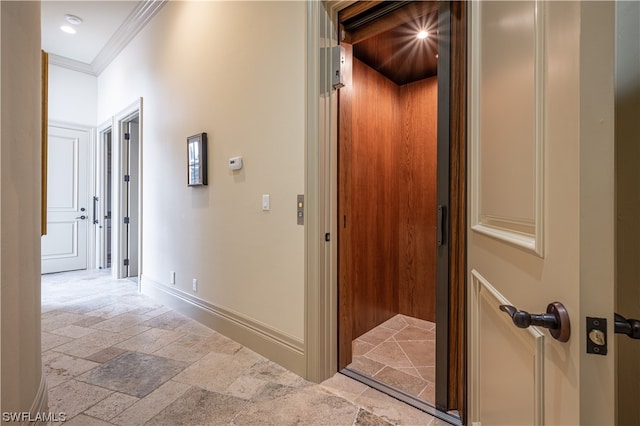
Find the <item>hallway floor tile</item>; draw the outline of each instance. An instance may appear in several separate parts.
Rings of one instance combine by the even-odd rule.
[[[50,411],[66,413],[68,426],[119,425],[326,425],[441,425],[445,423],[351,379],[339,374],[320,384],[311,383],[228,338],[138,293],[136,284],[129,280],[113,280],[105,271],[79,271],[42,276],[42,340],[43,362],[48,382]],[[416,378],[426,374],[419,369],[429,367],[412,365],[385,372],[398,381],[397,373]],[[405,326],[396,331],[404,333],[399,343],[410,342],[423,331]],[[376,336],[372,336],[371,349],[378,345]]]

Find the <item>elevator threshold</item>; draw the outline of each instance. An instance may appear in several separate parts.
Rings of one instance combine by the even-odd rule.
[[[386,394],[404,403],[414,407],[450,424],[458,426],[462,426],[460,418],[456,415],[438,410],[435,406],[395,388],[367,375],[361,373],[346,366],[340,373],[370,387]]]

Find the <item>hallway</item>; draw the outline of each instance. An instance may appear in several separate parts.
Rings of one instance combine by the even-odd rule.
[[[137,286],[133,281],[111,279],[107,272],[79,271],[42,276],[42,349],[49,390],[49,408],[51,412],[66,413],[67,425],[228,425],[264,424],[347,425],[437,425],[445,423],[339,374],[319,385],[310,383],[241,345],[137,292]]]

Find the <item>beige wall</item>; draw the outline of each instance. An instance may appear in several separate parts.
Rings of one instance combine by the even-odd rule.
[[[37,400],[44,396],[41,392],[40,307],[40,144],[41,72],[40,49],[40,2],[6,2],[0,2],[1,13],[1,143],[0,147],[1,165],[0,203],[1,252],[0,260],[1,280],[1,411],[27,411],[40,408]]]
[[[166,286],[198,298],[247,322],[291,339],[300,349],[304,338],[304,227],[296,225],[296,195],[304,191],[306,5],[302,2],[169,2],[132,42],[98,78],[98,122],[103,122],[142,96],[143,172],[143,284]],[[186,185],[186,137],[203,131],[209,134],[209,185],[192,189]],[[232,173],[227,167],[228,158],[242,155],[245,167],[240,171]],[[271,194],[271,211],[261,212],[261,194]],[[170,271],[176,271],[176,286],[169,286]],[[198,278],[198,293],[191,290],[193,278]]]

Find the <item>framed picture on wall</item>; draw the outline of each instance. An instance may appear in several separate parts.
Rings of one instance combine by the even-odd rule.
[[[187,138],[188,164],[188,186],[194,186],[207,185],[207,133],[200,133]]]

